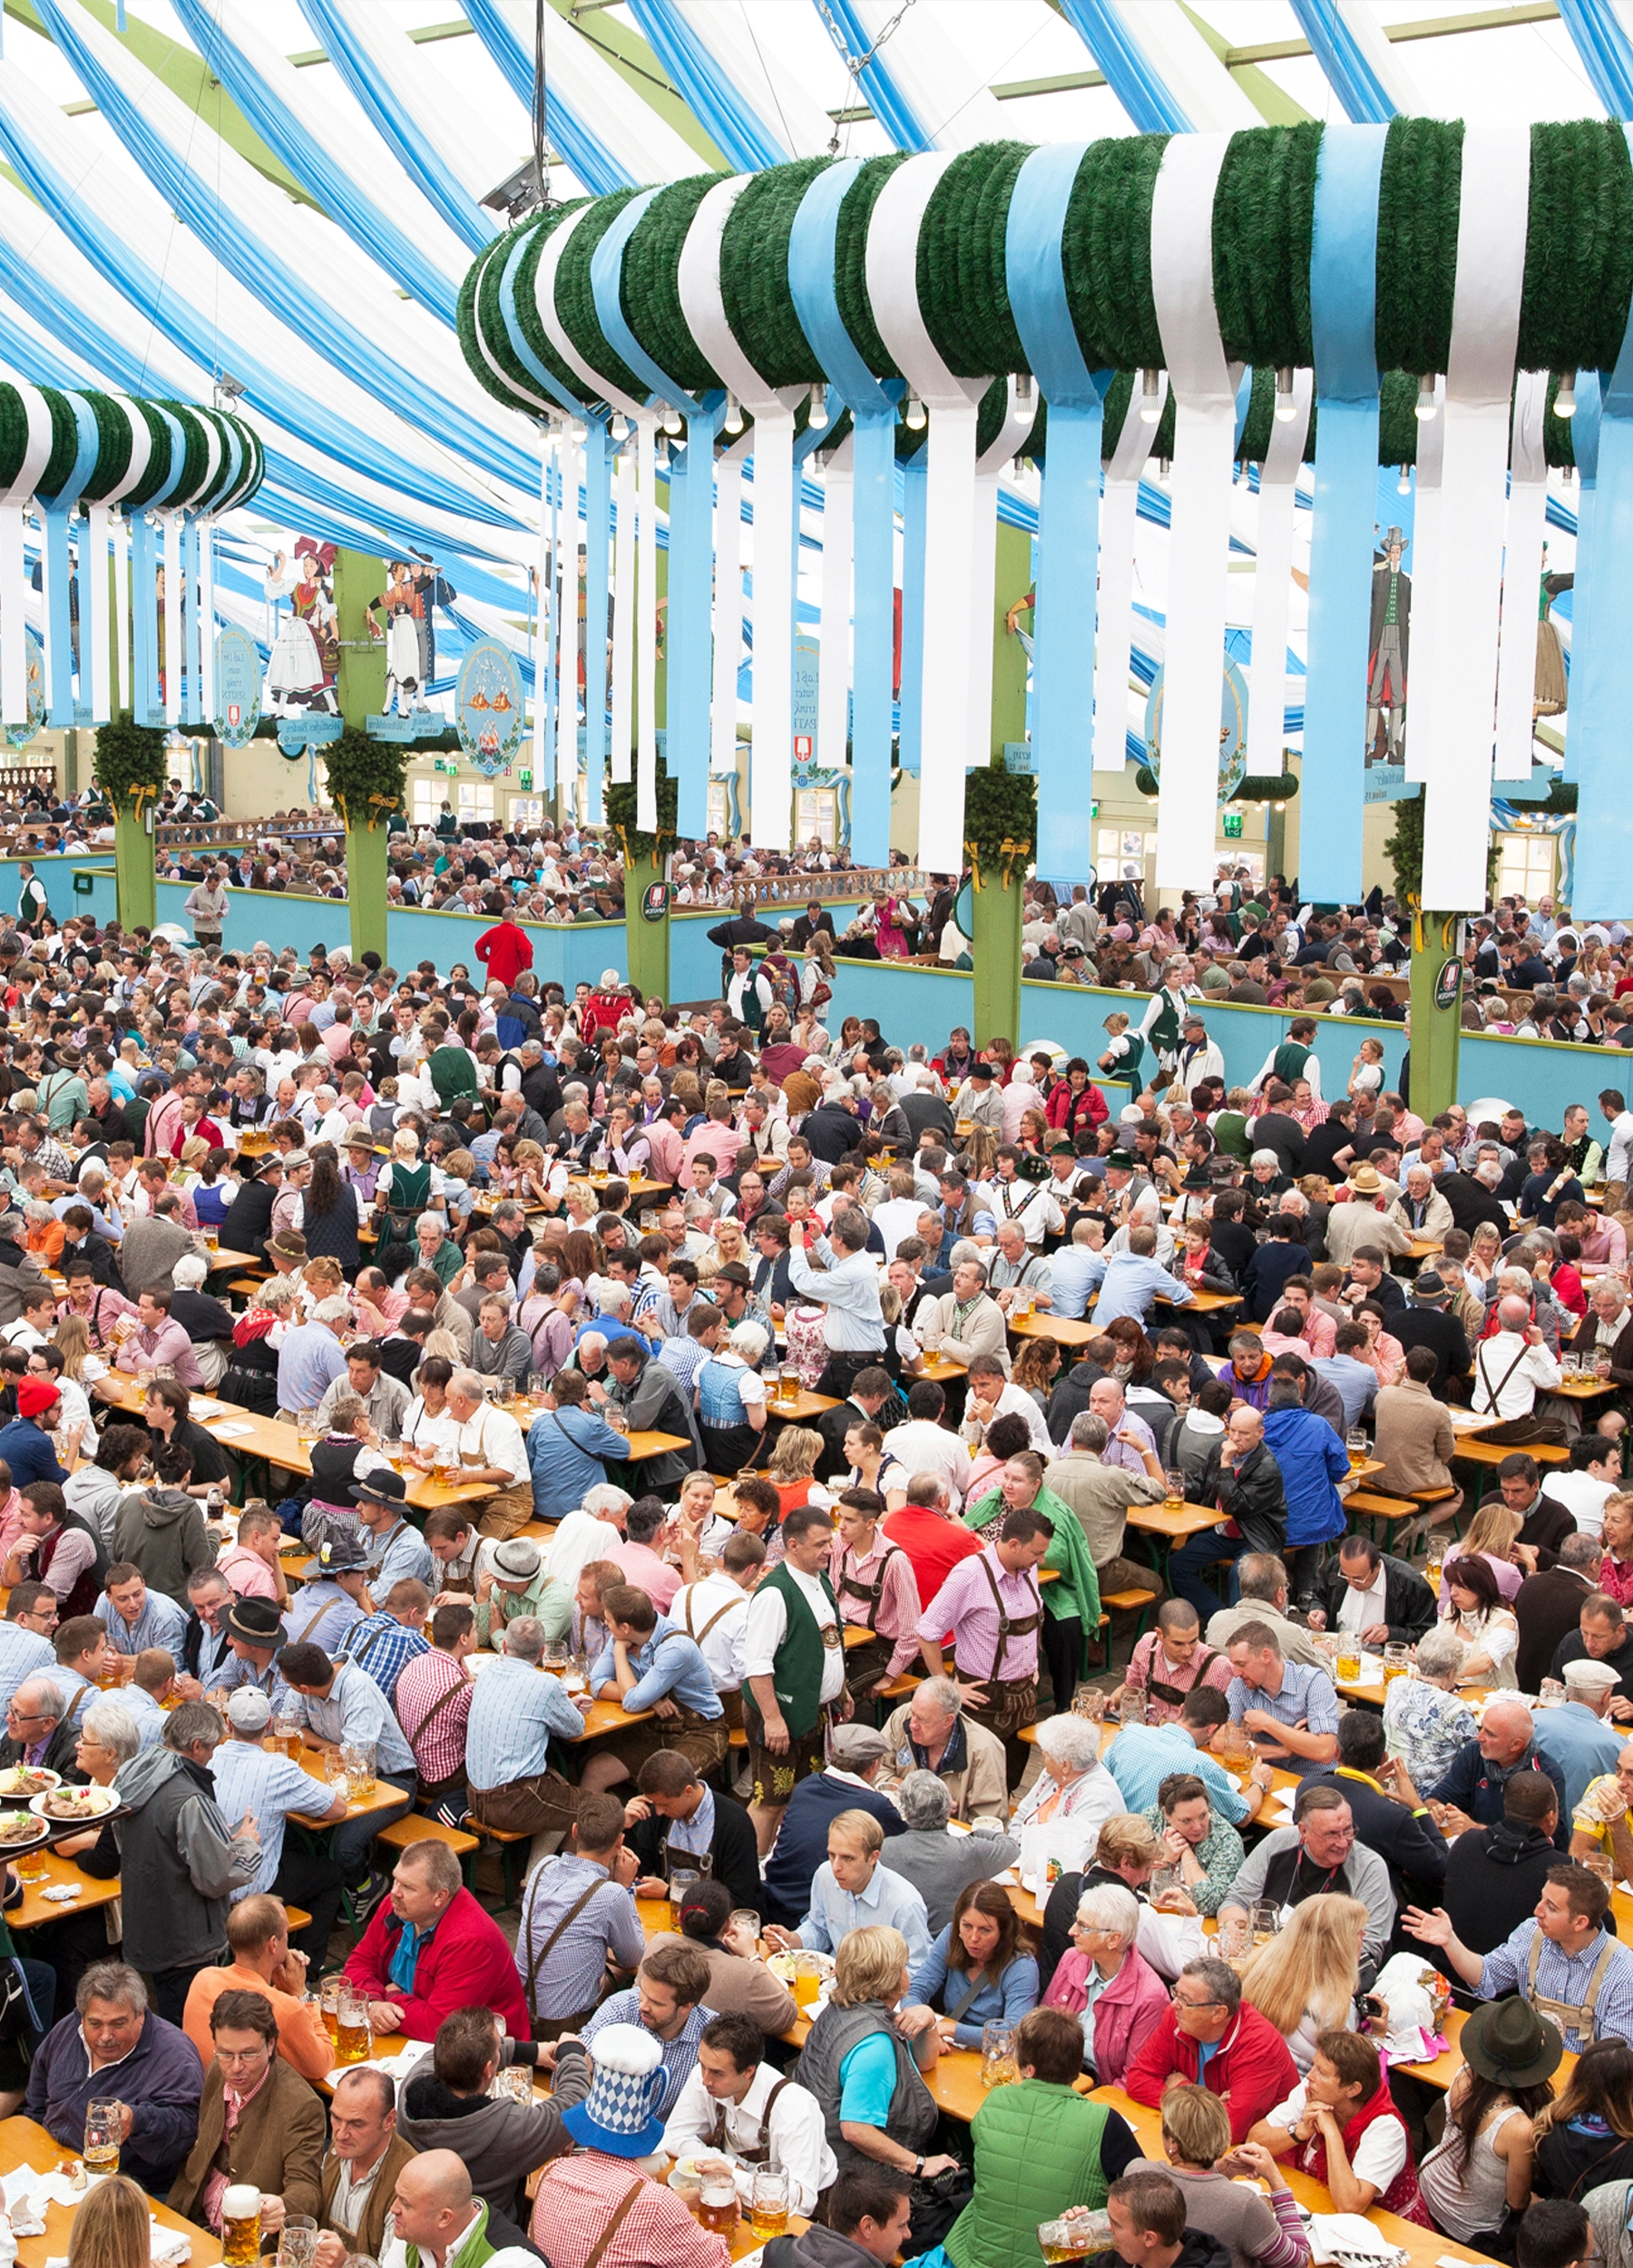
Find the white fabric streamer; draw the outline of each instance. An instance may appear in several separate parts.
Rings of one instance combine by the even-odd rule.
[[[559,622],[554,784],[575,782],[578,769],[578,669],[581,629],[578,601],[579,500],[582,455],[568,428],[562,434],[559,455],[562,489],[556,563]]]
[[[1518,376],[1513,410],[1500,645],[1494,777],[1499,784],[1529,783],[1531,777],[1536,664],[1547,498],[1547,469],[1543,445],[1548,373],[1521,371]]]
[[[1285,714],[1286,657],[1296,482],[1303,461],[1313,392],[1313,372],[1300,369],[1294,374],[1295,415],[1288,421],[1275,420],[1260,473],[1257,555],[1252,629],[1247,770],[1255,775],[1279,775],[1285,771]]]
[[[551,772],[552,749],[546,728],[547,657],[553,602],[553,562],[550,531],[549,494],[552,441],[550,426],[541,427],[541,476],[536,569],[533,699],[531,746],[531,761],[535,792],[545,795],[554,791],[555,780]]]
[[[994,655],[997,510],[1001,476],[1031,431],[1035,418],[1035,396],[1020,406],[1015,376],[1008,377],[1005,417],[998,434],[977,459],[974,500],[968,717],[969,737],[966,761],[970,767],[985,766],[992,758],[992,699]]]
[[[657,829],[655,721],[657,601],[656,462],[657,417],[643,411],[636,425],[636,499],[638,520],[638,555],[636,601],[637,795],[637,826],[647,831]]]
[[[165,577],[164,652],[164,711],[167,727],[172,730],[179,728],[184,648],[181,606],[185,575],[181,517],[172,511],[159,514]]]
[[[953,156],[945,152],[911,157],[891,174],[875,204],[865,251],[867,292],[881,337],[930,413],[926,480],[918,862],[934,871],[960,872],[963,860],[964,777],[973,728],[969,709],[971,645],[977,636],[991,643],[991,621],[976,621],[976,430],[978,407],[990,378],[960,379],[947,369],[928,334],[917,297],[917,245],[924,213]]]
[[[130,525],[123,514],[115,514],[112,523],[113,550],[113,602],[117,636],[117,709],[134,709],[130,601]]]
[[[614,482],[614,534],[611,780],[615,785],[630,783],[633,709],[636,595],[636,443],[633,434],[617,457]]]
[[[737,767],[738,672],[742,643],[743,592],[741,536],[742,466],[753,445],[752,429],[747,429],[716,461],[715,530],[714,533],[713,654],[710,731],[710,770],[719,775],[735,774]]]
[[[851,662],[851,612],[854,564],[854,461],[852,435],[828,458],[824,474],[819,689],[816,757],[822,769],[843,769],[847,762]]]
[[[590,208],[587,203],[568,215],[550,234],[541,250],[535,273],[533,295],[540,321],[555,352],[587,388],[591,396],[603,400],[632,419],[642,406],[592,367],[578,350],[562,321],[555,307],[554,286],[559,260],[575,228]]]
[[[6,726],[24,723],[27,716],[26,575],[24,558],[24,505],[20,502],[0,502],[0,718]]]
[[[1447,377],[1441,540],[1435,623],[1442,699],[1438,701],[1424,813],[1423,904],[1443,911],[1478,910],[1485,905],[1493,720],[1496,694],[1511,400],[1525,263],[1530,152],[1529,126],[1468,126],[1463,142],[1456,281]]]
[[[198,711],[205,726],[212,728],[216,711],[215,629],[215,520],[206,516],[199,528],[200,568],[198,608],[200,630]],[[99,689],[108,665],[106,628],[98,629],[94,600],[99,591],[104,600],[107,591],[105,511],[100,531],[97,526],[98,507],[91,507],[93,567],[92,632],[93,638],[93,668]],[[93,714],[98,718],[106,713],[99,705]]]
[[[1128,702],[1132,629],[1133,552],[1139,484],[1156,437],[1157,424],[1143,421],[1138,378],[1116,446],[1105,468],[1100,523],[1099,593],[1094,699],[1093,771],[1122,774],[1127,761]],[[1159,399],[1159,415],[1166,408],[1168,380],[1162,374]]]
[[[1225,357],[1213,294],[1212,213],[1227,134],[1174,135],[1166,147],[1154,191],[1151,221],[1151,287],[1169,378],[1177,397],[1159,811],[1158,889],[1209,888],[1214,879],[1219,725],[1237,392],[1242,370]]]
[[[677,291],[688,325],[714,369],[753,416],[753,631],[749,816],[753,845],[785,851],[791,846],[794,610],[797,527],[793,452],[794,412],[804,388],[773,389],[748,361],[726,318],[719,280],[720,245],[725,225],[749,177],[738,174],[716,183],[700,202],[682,247],[677,270]]]
[[[1436,415],[1417,425],[1412,553],[1405,562],[1411,577],[1413,599],[1408,669],[1408,701],[1403,770],[1407,782],[1426,780],[1433,733],[1433,715],[1438,649],[1433,629],[1437,601],[1442,475],[1445,426],[1445,379],[1435,378]]]

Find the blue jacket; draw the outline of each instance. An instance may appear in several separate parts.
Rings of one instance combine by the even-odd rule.
[[[621,1459],[625,1452],[625,1439],[602,1419],[587,1410],[568,1408],[539,1414],[526,1435],[527,1454],[532,1478],[535,1517],[554,1521],[581,1506],[587,1491],[606,1481],[605,1458]]]
[[[869,1813],[880,1822],[886,1838],[905,1832],[905,1822],[886,1797],[850,1779],[841,1779],[826,1771],[808,1776],[797,1785],[784,1813],[771,1857],[765,1867],[763,1884],[768,1918],[787,1928],[796,1927],[808,1910],[812,1880],[827,1857],[827,1834],[832,1820],[846,1810],[859,1809]]]
[[[1286,1545],[1289,1549],[1323,1542],[1344,1532],[1347,1520],[1334,1484],[1350,1472],[1345,1447],[1328,1421],[1303,1408],[1291,1406],[1265,1413],[1264,1435],[1281,1471],[1287,1507]]]
[[[49,1434],[32,1420],[16,1418],[0,1429],[0,1456],[10,1465],[15,1488],[21,1489],[36,1481],[51,1481],[61,1485],[68,1476],[59,1463]]]

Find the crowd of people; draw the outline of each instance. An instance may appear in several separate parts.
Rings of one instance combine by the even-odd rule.
[[[1337,2212],[1393,2214],[1530,2268],[1579,2262],[1633,2190],[1633,1959],[1611,1926],[1612,1887],[1633,1869],[1633,1499],[1619,1484],[1633,1345],[1626,1250],[1633,1114],[1611,1088],[1538,1129],[1518,1113],[1415,1115],[1364,1040],[1345,1094],[1324,1100],[1308,1022],[1235,1087],[1207,1030],[1208,933],[1251,969],[1286,948],[1276,904],[1120,939],[1118,904],[1042,908],[1044,958],[1142,957],[1149,1004],[1110,1019],[1100,1062],[953,1031],[939,1050],[836,1012],[833,916],[721,924],[722,995],[696,1012],[634,995],[614,968],[572,995],[539,982],[509,904],[450,970],[221,946],[204,876],[192,946],[24,906],[0,940],[8,1027],[0,1074],[0,1685],[9,1765],[112,1791],[118,1810],[64,1848],[119,1901],[30,1923],[1,1948],[0,2087],[64,2146],[116,2091],[123,2175],[217,2234],[235,2186],[258,2190],[269,2242],[289,2214],[318,2221],[320,2263],[720,2267],[728,2249],[641,2166],[722,2153],[746,2200],[768,2163],[811,2230],[776,2241],[772,2268],[850,2268],[900,2253],[973,2268],[1029,2257],[1041,2219],[1100,2206],[1128,2268],[1301,2268],[1311,2248],[1287,2176],[1319,2184]],[[327,1969],[413,2067],[338,2076],[315,1989]],[[1003,2025],[1019,2076],[959,2126],[926,2081]],[[514,1855],[514,1937],[461,1872],[462,1837]],[[127,2268],[113,2184],[75,2232],[76,2268]],[[1408,1670],[1369,1704],[1336,1664],[1353,1647]],[[377,1791],[359,1810],[325,1761],[362,1745]],[[1465,2014],[1449,2092],[1432,2070],[1448,1998]],[[1386,1549],[1354,1497],[1359,1457],[1391,1509]],[[808,2029],[790,1988],[815,1955],[826,1989]],[[1475,1507],[1464,1440],[1498,1451]],[[914,942],[886,901],[865,943]],[[1150,1524],[1200,1506],[1170,1554]]]

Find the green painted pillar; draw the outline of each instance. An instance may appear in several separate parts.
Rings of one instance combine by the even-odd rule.
[[[1458,1099],[1462,966],[1456,949],[1457,914],[1413,911],[1413,950],[1410,972],[1410,1101],[1413,1111],[1426,1122]]]
[[[640,910],[648,888],[665,880],[662,858],[631,856],[627,861],[625,879],[626,963],[628,978],[642,997],[655,994],[668,1003],[670,997],[670,916],[667,909],[660,920],[647,920]]]
[[[1005,742],[1022,742],[1025,738],[1027,656],[1019,638],[1007,630],[1008,609],[1031,587],[1031,535],[1024,530],[1000,524],[997,530],[996,565],[994,582],[993,703],[990,755],[997,755]]]
[[[971,942],[973,973],[973,1042],[979,1050],[995,1037],[1004,1037],[1019,1048],[1023,877],[1020,869],[1006,878],[1002,870],[983,880],[978,875],[973,887],[973,933]]]
[[[349,731],[365,732],[368,716],[383,710],[386,671],[385,641],[373,639],[367,610],[385,587],[386,562],[372,554],[343,549],[337,555],[334,578],[340,655],[337,692],[343,720]],[[347,900],[350,911],[350,949],[354,960],[371,949],[388,963],[387,920],[388,837],[383,812],[375,825],[347,825]]]
[[[155,845],[145,818],[138,816],[130,804],[121,801],[115,807],[115,858],[118,912],[122,928],[128,930],[141,925],[152,929],[156,920]],[[152,813],[154,799],[148,798],[147,810]]]

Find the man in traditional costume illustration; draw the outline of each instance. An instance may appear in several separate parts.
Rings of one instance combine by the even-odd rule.
[[[1401,568],[1407,542],[1400,526],[1391,526],[1384,536],[1381,557],[1374,561],[1369,643],[1367,762],[1403,763],[1407,698],[1411,579]],[[1388,713],[1387,738],[1380,743],[1382,712]]]

